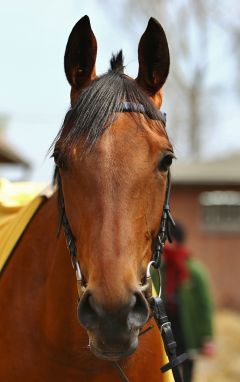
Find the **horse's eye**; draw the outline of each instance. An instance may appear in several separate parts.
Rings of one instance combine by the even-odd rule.
[[[164,172],[168,170],[172,163],[172,161],[175,157],[173,153],[169,152],[166,152],[163,157],[159,160],[158,165],[158,170]]]
[[[65,166],[65,160],[64,156],[60,151],[56,150],[55,150],[52,155],[52,156],[54,159],[55,164],[60,168],[66,167]]]

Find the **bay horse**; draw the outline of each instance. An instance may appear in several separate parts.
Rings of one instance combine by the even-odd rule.
[[[53,155],[56,166],[57,190],[37,211],[16,246],[7,267],[1,275],[0,302],[0,381],[8,382],[19,381],[29,382],[122,381],[125,377],[115,368],[118,364],[131,382],[168,380],[159,370],[163,362],[163,352],[158,329],[150,317],[150,310],[143,289],[147,265],[151,259],[155,240],[159,229],[167,185],[167,173],[173,157],[173,149],[165,130],[163,118],[159,111],[162,101],[162,88],[168,75],[170,60],[167,40],[162,27],[155,19],[151,18],[138,46],[139,71],[136,80],[124,74],[123,58],[121,52],[111,58],[111,70],[100,76],[96,76],[95,64],[97,51],[97,45],[88,16],[83,16],[74,27],[68,39],[64,60],[66,76],[71,86],[71,107],[67,113],[62,127],[53,144]],[[75,273],[72,268],[69,256],[69,251],[77,274],[80,300],[77,291]],[[143,335],[138,335],[149,326],[153,329]]]

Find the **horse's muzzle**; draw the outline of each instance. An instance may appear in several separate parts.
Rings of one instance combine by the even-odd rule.
[[[122,347],[121,345],[119,349],[117,349],[117,345],[115,348],[109,348],[107,344],[104,344],[89,333],[89,345],[90,349],[92,352],[96,357],[110,361],[117,361],[123,358],[125,358],[131,355],[136,349],[138,345],[138,338],[139,330],[138,330],[135,335],[131,335],[131,340],[128,341],[128,347]]]
[[[148,305],[144,297],[139,291],[132,294],[129,300],[129,303],[124,305],[113,311],[105,310],[95,302],[93,296],[90,291],[87,291],[79,302],[78,309],[78,318],[80,322],[88,331],[90,348],[94,354],[100,358],[111,360],[117,360],[121,358],[126,357],[133,353],[136,349],[138,345],[138,336],[140,328],[147,322],[149,315]]]

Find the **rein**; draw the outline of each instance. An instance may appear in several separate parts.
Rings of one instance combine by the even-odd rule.
[[[160,368],[163,373],[171,369],[174,377],[175,382],[183,382],[178,366],[187,359],[186,353],[176,356],[176,345],[171,328],[171,324],[168,319],[163,302],[161,298],[161,284],[159,293],[157,297],[152,297],[151,267],[157,270],[160,278],[160,271],[162,255],[167,238],[171,243],[170,226],[176,226],[170,212],[170,203],[171,179],[170,170],[168,170],[167,177],[167,184],[162,216],[160,224],[160,228],[155,240],[152,258],[148,265],[146,273],[146,282],[141,286],[141,290],[145,295],[151,308],[158,327],[161,333],[166,353],[169,359],[168,363]],[[55,177],[58,187],[58,200],[60,212],[60,219],[57,234],[58,237],[62,226],[63,228],[65,237],[72,265],[76,273],[78,295],[80,301],[86,289],[86,284],[81,272],[80,265],[77,258],[77,250],[74,237],[65,210],[64,195],[63,195],[60,171],[56,167]],[[144,106],[141,104],[126,102],[122,102],[119,106],[119,112],[135,112],[145,114]],[[123,382],[129,381],[118,363],[114,362],[113,364]],[[166,126],[166,114],[159,112],[159,120]],[[145,329],[140,334],[146,333],[149,329]]]

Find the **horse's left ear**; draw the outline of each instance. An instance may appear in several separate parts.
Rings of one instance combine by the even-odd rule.
[[[159,106],[159,101],[157,101],[160,96],[161,99],[160,91],[166,80],[169,72],[170,62],[169,50],[166,35],[160,23],[155,18],[150,18],[146,29],[140,40],[138,48],[139,71],[136,81],[147,94],[152,98],[155,103]],[[157,93],[159,93],[159,97],[157,97]]]
[[[64,59],[64,65],[66,76],[72,88],[71,95],[72,103],[74,103],[77,96],[80,90],[89,84],[96,76],[95,66],[97,51],[97,44],[95,36],[91,28],[90,20],[88,16],[84,16],[78,21],[72,30],[69,37],[66,48]]]

